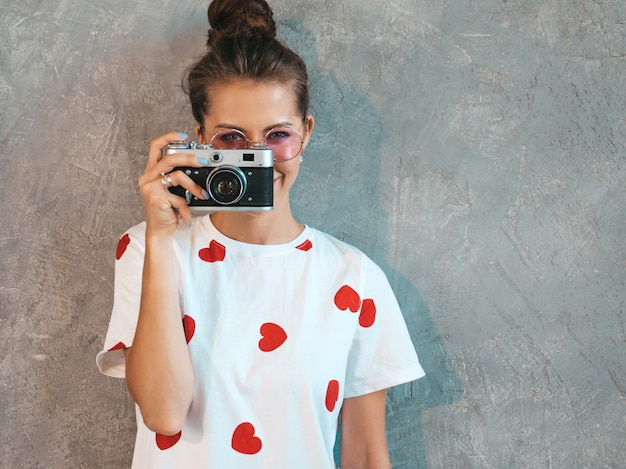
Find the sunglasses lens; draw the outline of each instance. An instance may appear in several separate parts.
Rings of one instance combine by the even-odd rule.
[[[248,142],[244,134],[238,131],[233,129],[234,130],[224,130],[216,134],[212,139],[210,145],[212,148],[219,149],[246,149],[248,146]]]
[[[300,154],[303,145],[301,137],[295,130],[288,127],[278,127],[269,131],[265,137],[264,144],[274,152],[274,161],[286,161],[295,157]],[[211,148],[218,149],[248,149],[250,144],[244,133],[234,129],[228,129],[221,131],[213,136],[210,143]]]
[[[302,140],[298,133],[293,129],[286,127],[279,127],[269,131],[265,138],[265,143],[274,153],[274,160],[279,161],[284,161],[292,159],[299,154],[302,148]]]

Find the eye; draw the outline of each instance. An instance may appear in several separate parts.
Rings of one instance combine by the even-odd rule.
[[[235,130],[225,130],[215,135],[212,140],[212,147],[217,148],[247,148],[247,140],[244,135],[240,132]]]
[[[270,131],[266,136],[266,142],[268,145],[275,144],[283,143],[284,141],[289,139],[295,136],[295,132],[288,128],[278,128]]]

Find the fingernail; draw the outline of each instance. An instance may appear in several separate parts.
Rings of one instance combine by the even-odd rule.
[[[209,165],[209,161],[206,159],[201,157],[197,157],[197,162],[202,165],[205,166]]]
[[[206,190],[202,190],[202,194],[205,200],[208,200],[209,198],[209,194]]]
[[[188,226],[191,227],[192,227],[192,220],[190,220]]]
[[[177,132],[177,136],[183,139],[185,139],[189,136],[186,133],[182,132]]]

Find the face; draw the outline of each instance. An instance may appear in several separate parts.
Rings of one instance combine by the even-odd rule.
[[[308,115],[303,124],[302,118],[297,109],[294,93],[288,85],[243,80],[218,85],[209,94],[210,105],[209,112],[205,117],[201,132],[199,124],[196,129],[199,143],[208,143],[212,136],[224,129],[237,129],[243,132],[249,141],[261,142],[269,130],[280,125],[294,128],[304,139],[303,147],[308,143],[313,126],[313,117]],[[289,161],[274,161],[274,202],[275,210],[288,206],[289,191],[297,176],[300,164],[300,154]]]

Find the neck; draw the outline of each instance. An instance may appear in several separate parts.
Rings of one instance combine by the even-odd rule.
[[[210,215],[213,225],[224,235],[230,238],[241,242],[264,245],[281,244],[291,241],[301,234],[303,226],[294,219],[290,211],[279,210],[275,209],[271,211],[241,212],[235,211],[217,211]]]

